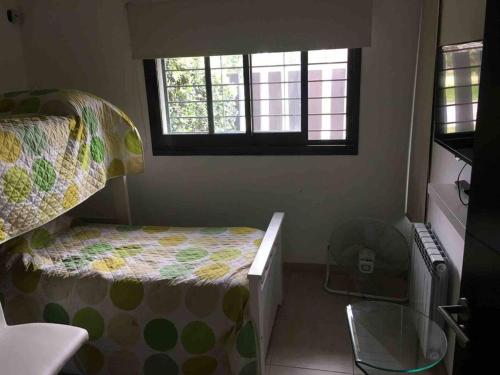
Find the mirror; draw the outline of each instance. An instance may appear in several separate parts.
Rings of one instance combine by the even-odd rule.
[[[434,104],[434,118],[435,140],[447,148],[458,157],[470,164],[472,163],[472,151],[478,103],[482,50],[482,40],[468,43],[445,45],[438,49]]]

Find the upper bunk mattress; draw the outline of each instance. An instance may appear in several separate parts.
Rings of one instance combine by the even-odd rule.
[[[264,235],[264,231],[246,227],[217,227],[198,228],[93,224],[85,224],[72,227],[53,233],[44,228],[40,228],[22,237],[9,253],[13,256],[22,253],[24,266],[31,267],[48,276],[73,277],[99,276],[112,281],[123,280],[134,280],[143,282],[159,280],[168,280],[171,284],[188,283],[204,284],[209,283],[238,283],[244,281]],[[11,259],[7,264],[13,263]]]
[[[139,134],[129,118],[121,111],[106,101],[89,94],[74,90],[40,90],[28,92],[0,94],[0,244],[44,224],[79,204],[105,186],[107,180],[114,177],[143,171],[143,150]]]

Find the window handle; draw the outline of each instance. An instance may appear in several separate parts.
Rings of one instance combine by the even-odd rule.
[[[455,333],[457,341],[462,348],[466,348],[469,344],[470,340],[464,331],[465,328],[463,324],[459,324],[452,316],[452,314],[458,314],[459,319],[465,322],[469,319],[469,309],[466,298],[460,298],[458,304],[454,305],[438,306],[438,310],[444,319]]]

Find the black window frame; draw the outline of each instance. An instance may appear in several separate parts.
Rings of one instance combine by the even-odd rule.
[[[301,132],[251,132],[252,120],[252,102],[250,86],[250,61],[251,55],[243,55],[243,64],[245,96],[246,133],[213,133],[213,112],[208,107],[208,122],[210,134],[164,134],[163,129],[156,59],[143,60],[148,105],[153,155],[267,155],[358,155],[359,125],[359,113],[361,66],[361,49],[348,49],[348,61],[346,107],[346,140],[308,140],[308,51],[301,51]],[[207,106],[212,106],[209,68],[210,58],[205,56],[205,64],[207,88]]]

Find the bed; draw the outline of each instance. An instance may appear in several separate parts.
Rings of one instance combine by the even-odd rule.
[[[0,299],[10,324],[40,321],[81,326],[89,332],[90,340],[76,356],[75,365],[87,374],[243,374],[265,374],[265,357],[276,312],[282,298],[281,269],[281,229],[284,213],[274,213],[266,231],[247,227],[208,227],[196,228],[99,224],[72,218],[65,213],[104,187],[109,178],[142,171],[142,145],[137,131],[125,114],[99,98],[76,91],[24,92],[0,97],[0,135],[10,151],[0,154],[0,208],[1,258]],[[41,137],[26,137],[35,128],[57,135],[48,138],[61,140],[35,154],[34,150]],[[31,189],[8,176],[13,168],[27,171]],[[47,172],[37,181],[36,162],[42,159],[53,166],[53,173]],[[77,196],[66,194],[73,185],[77,188]],[[91,155],[87,158],[81,156],[86,146]],[[96,150],[96,137],[100,139],[103,147]],[[47,196],[53,197],[48,205]],[[47,178],[52,186],[47,188]]]

